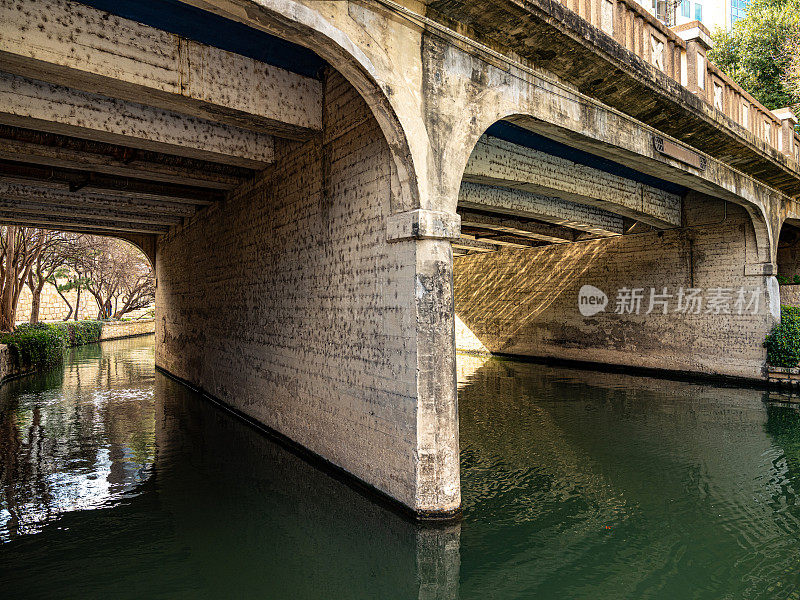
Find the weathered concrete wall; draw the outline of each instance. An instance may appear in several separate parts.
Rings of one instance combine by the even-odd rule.
[[[423,332],[418,319],[435,324],[449,312],[426,305],[424,314],[418,314],[417,299],[429,296],[421,286],[443,284],[419,279],[427,261],[441,253],[431,264],[444,272],[440,279],[450,288],[450,244],[436,240],[387,242],[386,220],[390,209],[391,173],[389,148],[362,98],[335,72],[325,80],[324,135],[304,143],[277,143],[275,165],[225,202],[205,209],[193,220],[159,241],[156,254],[157,291],[156,364],[284,435],[415,510],[451,511],[460,505],[455,401],[441,423],[427,421],[428,401],[451,397],[454,389],[423,390],[426,373],[418,373]],[[451,450],[446,457],[431,454],[424,441],[429,430]],[[444,378],[454,384],[451,369]]]
[[[750,218],[742,209],[730,204],[726,220],[722,202],[696,198],[685,202],[685,217],[689,225],[710,224],[687,229],[520,250],[510,250],[456,258],[454,270],[456,314],[490,351],[540,357],[547,357],[745,377],[760,378],[765,354],[760,342],[774,323],[777,306],[777,286],[773,277],[744,276],[744,268],[754,250],[755,240]],[[605,311],[585,318],[578,310],[578,292],[583,285],[594,285],[609,296]],[[644,288],[640,314],[614,314],[619,288]],[[676,313],[678,288],[702,288],[704,300],[699,314]],[[736,314],[735,300],[740,287],[749,291],[760,289],[757,314]],[[729,314],[715,314],[706,301],[715,287],[729,290]],[[659,304],[649,315],[650,287],[660,294],[665,286],[672,295],[666,316]]]
[[[784,224],[781,233],[778,246],[776,259],[778,274],[792,277],[795,275],[800,275],[800,240],[794,228]]]

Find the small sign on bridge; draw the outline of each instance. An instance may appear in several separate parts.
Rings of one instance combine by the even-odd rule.
[[[707,162],[706,158],[694,151],[673,142],[660,136],[653,135],[653,144],[656,151],[664,155],[694,167],[702,171],[706,170]]]

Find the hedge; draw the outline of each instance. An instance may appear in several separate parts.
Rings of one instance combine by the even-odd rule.
[[[102,321],[73,321],[69,322],[55,323],[22,324],[13,332],[0,335],[0,343],[9,346],[12,361],[15,368],[31,368],[40,369],[52,366],[60,362],[67,347],[81,345],[99,341],[103,325]]]
[[[779,324],[775,325],[766,338],[763,345],[767,348],[767,363],[772,366],[779,367],[796,367],[800,361],[800,307],[781,306],[781,320]]]

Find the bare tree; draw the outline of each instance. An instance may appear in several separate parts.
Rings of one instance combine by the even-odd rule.
[[[152,268],[142,253],[126,242],[108,237],[83,235],[14,226],[2,226],[0,230],[0,331],[10,331],[14,329],[19,298],[25,284],[30,288],[32,295],[32,307],[30,320],[33,324],[38,321],[41,293],[45,284],[51,283],[68,306],[70,313],[77,321],[80,313],[81,290],[87,290],[96,301],[99,311],[99,318],[120,318],[127,313],[149,306],[154,300],[155,292]],[[76,290],[77,299],[74,309],[63,292]]]
[[[62,266],[50,275],[47,280],[55,289],[62,300],[67,306],[69,310],[68,314],[63,319],[63,321],[67,321],[72,317],[74,310],[72,305],[68,298],[63,292],[71,290],[70,281],[71,272],[68,267]],[[57,282],[61,279],[68,279],[68,284],[60,284]]]
[[[2,258],[0,262],[0,331],[11,331],[15,327],[17,307],[20,295],[24,286],[28,281],[31,271],[45,248],[49,233],[43,230],[14,226],[2,226],[0,230],[0,254]]]
[[[39,239],[38,250],[30,268],[26,282],[31,292],[31,300],[30,323],[37,323],[39,319],[39,314],[41,302],[41,293],[46,283],[52,279],[54,274],[68,262],[70,242],[74,235],[59,232],[39,230],[30,230],[35,232]]]
[[[78,253],[81,257],[76,264],[76,270],[81,274],[85,289],[92,295],[98,305],[98,318],[120,318],[130,312],[149,306],[154,301],[155,293],[154,279],[151,266],[142,253],[127,243],[117,239],[97,236],[84,236],[78,244],[83,250]]]

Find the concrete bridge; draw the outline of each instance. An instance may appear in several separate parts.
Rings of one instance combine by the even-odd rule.
[[[769,112],[706,59],[711,40],[699,22],[670,31],[631,0],[355,1],[264,0],[0,0],[0,222],[117,235],[138,244],[155,264],[157,283],[156,365],[345,472],[420,517],[443,518],[458,514],[460,499],[455,354],[457,344],[506,353],[760,379],[765,356],[760,342],[779,316],[776,270],[795,270],[800,179],[795,116],[788,110]],[[587,316],[578,309],[581,288],[606,293],[606,310]]]

